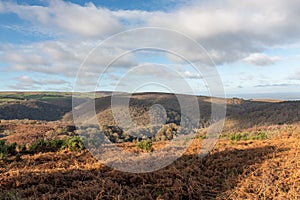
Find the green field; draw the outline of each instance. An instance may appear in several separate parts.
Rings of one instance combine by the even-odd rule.
[[[4,93],[0,93],[0,102],[18,101],[35,100],[45,100],[43,101],[52,100],[57,100],[63,98],[72,96],[71,95],[71,93],[63,92],[27,92],[29,93],[23,92],[17,92],[13,93],[3,92]]]

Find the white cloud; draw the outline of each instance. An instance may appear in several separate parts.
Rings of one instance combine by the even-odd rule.
[[[221,1],[216,0],[207,2],[198,1],[192,6],[187,6],[171,12],[158,12],[130,11],[113,13],[115,15],[130,22],[139,20],[139,25],[153,26],[174,29],[186,34],[194,38],[207,49],[217,64],[236,61],[246,57],[250,54],[263,52],[267,48],[271,48],[274,46],[290,44],[300,41],[300,24],[298,24],[300,4],[298,0],[292,0],[287,2],[282,0],[267,0],[263,1],[257,0],[250,1],[244,0],[239,1],[233,0],[229,0]],[[178,41],[174,39],[174,44],[177,44],[178,48],[186,48]],[[186,51],[191,54],[193,53],[187,46]]]
[[[68,36],[72,37],[77,35],[85,37],[98,37],[107,36],[111,34],[115,33],[121,30],[122,26],[119,22],[116,17],[113,16],[111,11],[107,9],[101,8],[96,8],[91,2],[85,6],[81,6],[76,4],[69,3],[62,1],[55,0],[49,2],[49,6],[39,6],[19,5],[14,3],[8,2],[0,2],[0,12],[10,12],[15,13],[22,19],[27,20],[37,25],[48,27],[52,27],[52,29],[57,29],[57,32],[65,32]]]
[[[158,78],[163,78],[182,79],[186,79],[184,78],[193,79],[202,79],[200,73],[195,70],[191,70],[194,69],[190,66],[186,66],[184,67],[189,69],[188,70],[184,70],[181,65],[167,64],[146,63],[142,63],[142,64],[135,66],[132,67],[129,72],[129,75],[142,76],[150,76]],[[120,77],[115,75],[114,74],[113,79],[117,80],[122,77]]]
[[[279,83],[277,84],[263,84],[253,86],[255,87],[286,87],[295,86],[299,86],[299,84],[291,83]]]
[[[14,71],[25,71],[38,72],[46,74],[62,74],[66,76],[73,77],[75,76],[84,59],[95,45],[95,43],[91,43],[83,42],[75,43],[68,41],[61,42],[57,41],[47,41],[45,42],[41,42],[28,45],[0,45],[0,51],[2,51],[0,58],[2,61],[10,64],[9,70]],[[123,50],[116,48],[98,48],[89,56],[84,65],[89,71],[98,73],[111,61],[118,55],[124,52]],[[130,55],[121,58],[112,64],[112,66],[120,66],[127,67],[136,64],[134,57],[131,53]]]
[[[190,71],[184,71],[183,73],[183,77],[191,79],[201,79],[201,75],[198,73],[199,74],[195,73],[194,73]]]
[[[232,63],[241,60],[260,66],[271,65],[282,59],[262,53],[267,49],[294,44],[300,44],[300,25],[299,21],[300,15],[300,4],[298,0],[285,1],[281,0],[231,0],[195,1],[193,5],[189,5],[167,12],[157,11],[123,10],[113,11],[100,7],[96,7],[90,3],[84,6],[55,0],[50,2],[48,6],[40,6],[20,5],[10,2],[0,2],[0,13],[8,12],[17,14],[21,19],[29,21],[35,29],[33,34],[46,34],[48,29],[52,35],[56,35],[56,39],[52,41],[45,41],[24,45],[19,44],[5,45],[0,45],[0,59],[13,71],[39,72],[46,74],[56,74],[74,77],[81,63],[90,50],[96,45],[98,39],[103,39],[113,34],[128,28],[151,26],[173,29],[192,37],[205,48],[216,64]],[[177,51],[193,62],[202,61],[206,62],[208,58],[205,51],[199,53],[179,37],[175,37],[171,35],[162,35],[152,32],[141,37],[124,38],[123,43],[115,43],[100,49],[96,53],[91,55],[86,63],[89,67],[89,72],[98,72],[99,68],[111,61],[119,54],[124,53],[127,49],[143,44],[151,43],[153,37],[161,47]],[[135,56],[126,56],[119,60],[114,66],[130,67],[137,64]],[[181,75],[187,78],[199,78],[190,70],[180,70]],[[149,72],[144,71],[142,75],[164,75],[158,70]],[[183,63],[178,57],[170,55],[168,58],[174,63]],[[25,32],[26,28],[16,27],[7,27]],[[292,78],[299,80],[300,75],[296,74]],[[30,79],[23,77],[24,81],[30,83]],[[86,85],[90,81],[87,75]]]
[[[22,84],[26,86],[41,85],[52,85],[63,84],[67,84],[68,82],[62,79],[34,79],[31,77],[24,75],[17,78],[17,80],[18,80],[20,84]]]
[[[21,76],[16,79],[24,86],[32,86],[38,83],[38,82],[31,78],[32,77],[26,76]]]
[[[68,91],[72,90],[71,83],[67,81],[62,79],[58,79],[42,78],[36,79],[26,75],[24,75],[22,76],[16,77],[16,83],[13,85],[8,85],[7,84],[8,88],[15,90],[38,90],[42,89],[47,90],[53,90],[53,88],[57,88],[55,90],[65,91],[69,90]]]
[[[282,59],[279,57],[273,56],[269,56],[265,54],[259,53],[255,53],[251,54],[247,57],[242,60],[258,66],[263,66],[272,65],[276,62]]]
[[[300,82],[300,71],[296,71],[288,77],[288,79],[297,80],[299,80]]]
[[[51,1],[47,7],[39,6],[20,5],[12,3],[0,3],[3,12],[13,12],[23,19],[28,20],[33,24],[54,29],[65,34],[68,38],[76,35],[85,38],[102,38],[118,32],[127,28],[147,26],[153,26],[174,29],[190,36],[194,38],[207,49],[208,52],[217,64],[230,63],[244,58],[254,53],[259,53],[266,49],[276,45],[284,45],[299,42],[300,28],[298,21],[300,17],[300,3],[296,0],[291,0],[287,2],[282,0],[267,0],[263,1],[257,0],[250,1],[244,0],[239,1],[235,0],[214,0],[209,2],[199,1],[195,1],[194,5],[187,5],[179,9],[168,12],[156,11],[151,12],[135,10],[127,10],[111,11],[107,9],[99,7],[95,7],[92,3],[82,6],[61,1]],[[191,60],[204,58],[198,55],[181,41],[174,40],[173,44],[165,42],[165,47],[175,46],[184,50]]]

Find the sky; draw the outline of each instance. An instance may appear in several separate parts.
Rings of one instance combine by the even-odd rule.
[[[300,80],[300,0],[214,0],[210,1],[200,0],[137,0],[63,1],[55,0],[13,1],[0,1],[0,76],[1,80],[0,91],[67,91],[118,90],[130,92],[155,91],[201,94],[215,94],[224,89],[225,95],[248,94],[247,97],[263,94],[271,94],[263,97],[272,98],[273,93],[293,93],[299,96]]]

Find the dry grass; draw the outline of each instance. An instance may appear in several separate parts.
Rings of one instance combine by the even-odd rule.
[[[120,172],[107,167],[96,160],[87,152],[74,152],[64,151],[31,155],[24,155],[22,162],[0,163],[0,187],[2,191],[0,195],[10,192],[10,194],[15,192],[20,198],[39,199],[300,199],[300,149],[299,145],[300,139],[300,130],[299,125],[286,125],[271,129],[278,134],[267,140],[259,140],[239,141],[233,144],[226,139],[220,140],[211,153],[202,160],[196,155],[201,145],[201,140],[197,139],[184,155],[173,164],[156,172],[141,174],[133,174]],[[127,150],[136,150],[134,145],[127,145]],[[161,148],[162,143],[154,144],[154,148]]]

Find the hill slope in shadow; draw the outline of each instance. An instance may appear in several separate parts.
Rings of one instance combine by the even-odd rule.
[[[232,98],[234,99],[226,99],[227,105],[226,121],[231,125],[230,128],[248,128],[257,125],[284,124],[291,124],[300,121],[300,101],[255,101]],[[55,99],[34,99],[15,101],[9,101],[0,103],[0,119],[25,119],[50,121],[61,120],[65,122],[72,122],[72,98],[70,95]],[[166,123],[171,123],[180,124],[181,118],[181,111],[180,104],[176,95],[164,93],[141,93],[130,95],[117,93],[117,98],[126,98],[130,97],[129,106],[130,115],[135,123],[145,126],[151,122],[148,113],[149,109],[154,105],[160,105],[165,109],[167,116]],[[104,94],[99,98],[95,99],[95,107],[99,121],[102,125],[117,126],[112,114],[111,107],[111,98],[110,93]],[[217,107],[221,99],[202,96],[197,97],[199,106],[200,116],[200,127],[207,127],[211,122],[211,102],[216,103]],[[84,114],[84,108],[87,104],[88,98],[76,98],[75,104],[82,108]],[[192,97],[188,95],[178,95],[183,99],[189,100]],[[196,109],[192,106],[186,106],[187,111]],[[116,105],[122,108],[126,108],[126,105]],[[191,121],[194,119],[186,119]]]
[[[238,99],[226,99],[227,106],[226,115],[226,120],[230,127],[238,129],[247,128],[257,125],[288,124],[292,124],[300,121],[300,101],[257,101]],[[130,97],[129,106],[129,110],[132,120],[137,124],[146,126],[150,121],[148,112],[152,105],[161,105],[166,110],[167,118],[167,123],[171,123],[180,124],[181,111],[180,104],[176,96],[172,94],[156,93],[143,93],[141,94],[135,94]],[[95,100],[95,107],[98,119],[101,125],[117,126],[111,108],[111,96],[106,96]],[[200,114],[200,128],[207,127],[211,122],[211,103],[215,103],[216,106],[220,106],[220,99],[200,96],[197,97]],[[64,116],[65,121],[72,121],[72,114],[69,113]],[[179,95],[184,99],[188,99],[192,96],[186,95]],[[186,108],[188,110],[192,110],[195,108],[191,105]],[[129,96],[121,95],[117,98],[129,98]],[[117,106],[126,108],[126,105],[113,105]],[[81,107],[87,106],[84,103]],[[192,119],[187,119],[191,121]]]

